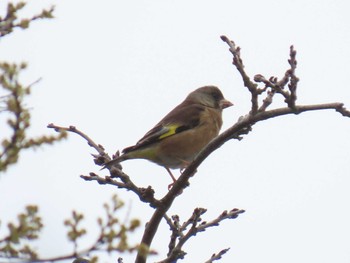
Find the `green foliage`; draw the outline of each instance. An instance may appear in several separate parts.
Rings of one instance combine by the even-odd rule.
[[[83,220],[84,216],[83,214],[80,214],[75,211],[73,211],[72,214],[72,219],[68,219],[64,221],[65,226],[69,227],[70,229],[68,233],[68,239],[71,241],[76,242],[78,239],[79,238],[86,234],[86,230],[84,229],[78,229],[78,224]]]
[[[106,203],[104,206],[105,211],[107,220],[105,222],[102,218],[98,218],[98,223],[101,230],[101,234],[99,239],[101,243],[106,244],[106,248],[108,252],[117,251],[123,252],[127,250],[132,251],[136,249],[136,246],[130,247],[127,240],[128,233],[132,233],[134,230],[140,226],[140,221],[137,219],[133,219],[127,224],[121,222],[115,215],[124,205],[124,204],[115,194],[112,198],[112,204],[110,205]]]
[[[21,258],[31,260],[37,259],[37,255],[35,251],[28,242],[30,240],[34,240],[38,239],[38,235],[41,230],[43,226],[41,219],[38,215],[38,208],[35,206],[27,206],[24,213],[19,214],[17,217],[18,223],[8,223],[8,235],[1,239],[0,240],[0,257],[7,258]]]
[[[23,86],[19,81],[19,73],[27,67],[25,63],[18,65],[4,62],[0,64],[0,86],[4,91],[5,95],[0,98],[0,114],[6,114],[7,124],[11,131],[11,134],[6,138],[2,138],[0,152],[0,171],[6,171],[8,166],[17,162],[19,157],[20,151],[23,149],[33,148],[38,147],[44,144],[51,144],[66,137],[67,135],[64,131],[55,136],[40,136],[36,138],[28,138],[26,134],[27,129],[30,127],[30,118],[31,116],[29,110],[25,105],[25,99],[30,93],[31,85],[27,86]],[[2,130],[6,126],[2,125]]]
[[[125,220],[123,222],[117,217],[117,213],[124,207],[124,203],[115,195],[111,199],[111,204],[106,203],[103,205],[105,212],[105,218],[98,218],[97,221],[100,229],[100,233],[94,244],[87,249],[79,252],[78,247],[78,240],[84,236],[88,231],[80,226],[84,218],[83,214],[81,214],[75,211],[72,212],[72,218],[65,220],[64,224],[69,228],[67,235],[69,240],[74,243],[74,254],[81,256],[83,256],[88,253],[95,251],[121,252],[129,251],[130,252],[134,251],[138,248],[136,245],[130,246],[128,242],[128,235],[140,226],[140,221],[137,219],[133,219],[129,221]]]
[[[25,7],[26,3],[22,2],[20,2],[15,4],[11,3],[8,3],[7,7],[7,11],[4,17],[0,17],[0,38],[11,33],[12,33],[15,28],[27,29],[30,25],[30,23],[36,20],[41,19],[53,18],[53,15],[54,7],[50,7],[52,8],[46,10],[46,9],[42,10],[41,13],[30,18],[26,18],[20,19],[18,17],[18,11],[19,11]]]
[[[85,262],[94,263],[98,261],[98,256],[92,256],[89,260],[81,258],[95,251],[122,252],[135,250],[136,246],[131,247],[128,243],[128,234],[140,226],[139,220],[134,219],[129,221],[125,219],[122,224],[120,220],[116,215],[125,204],[115,196],[113,196],[111,204],[104,204],[104,208],[106,212],[105,218],[98,218],[97,222],[100,229],[100,233],[96,241],[89,247],[82,250],[78,250],[78,242],[88,232],[81,225],[85,216],[73,210],[72,218],[63,221],[65,225],[68,229],[67,235],[69,241],[73,243],[74,247],[74,252],[67,255],[54,257],[47,259],[40,258],[33,246],[33,240],[39,239],[39,234],[43,227],[41,218],[38,214],[38,207],[32,205],[26,207],[25,212],[17,215],[18,223],[9,222],[7,226],[8,232],[5,237],[0,237],[0,259],[12,260],[16,259],[25,262],[37,261],[46,262],[50,262],[71,259],[81,263]],[[25,99],[30,95],[31,89],[34,83],[30,85],[22,85],[19,80],[21,71],[26,69],[27,65],[25,63],[17,64],[13,64],[5,62],[0,62],[0,107],[1,121],[4,120],[4,124],[0,123],[1,130],[0,147],[0,172],[4,172],[11,165],[17,163],[20,153],[24,149],[32,149],[47,144],[51,144],[66,137],[67,133],[62,131],[56,136],[47,136],[43,135],[36,138],[29,138],[27,134],[27,130],[30,126],[31,115],[29,109],[25,103]],[[15,28],[27,29],[34,20],[48,18],[53,18],[53,7],[47,10],[42,10],[41,13],[30,18],[18,19],[18,11],[25,7],[25,2],[20,2],[16,4],[10,3],[7,6],[7,11],[4,17],[0,17],[0,41],[3,36],[12,33]],[[5,127],[8,127],[9,135],[5,136]],[[117,262],[123,262],[119,258]],[[2,225],[0,220],[0,231]]]
[[[141,225],[139,219],[121,220],[116,216],[125,205],[115,194],[110,202],[103,205],[105,212],[105,217],[97,219],[99,230],[98,238],[88,247],[84,249],[80,249],[77,242],[87,234],[87,230],[81,226],[84,220],[84,215],[75,211],[72,212],[72,217],[64,221],[64,225],[68,228],[67,236],[69,241],[73,243],[74,247],[73,253],[63,256],[59,256],[48,259],[40,258],[31,241],[39,239],[39,234],[43,227],[41,218],[38,214],[38,208],[35,206],[27,206],[24,213],[19,214],[17,217],[18,222],[15,223],[11,222],[7,224],[8,234],[4,237],[0,237],[0,259],[18,259],[22,261],[48,261],[52,262],[69,259],[75,259],[79,262],[86,262],[93,263],[98,261],[98,256],[94,255],[89,259],[83,259],[83,256],[90,255],[94,252],[107,251],[110,253],[115,252],[136,251],[139,247],[135,245],[131,246],[128,242],[128,235],[134,231]]]
[[[30,113],[24,102],[25,98],[30,95],[30,89],[32,85],[27,86],[23,85],[19,82],[19,78],[20,72],[28,66],[24,63],[18,64],[12,64],[5,62],[0,62],[0,94],[4,94],[0,98],[0,114],[6,114],[4,119],[11,131],[9,137],[1,137],[0,156],[0,172],[6,171],[8,166],[17,162],[21,149],[34,148],[46,144],[51,144],[66,137],[66,133],[61,133],[57,136],[41,136],[37,138],[28,138],[26,132],[30,125]],[[35,15],[30,18],[18,19],[18,11],[24,8],[26,4],[23,1],[15,4],[8,2],[6,14],[2,18],[0,15],[0,38],[11,33],[16,28],[26,29],[34,20],[49,18],[53,18],[53,7],[47,10],[42,10],[40,14]],[[2,131],[5,131],[5,124],[0,124]]]

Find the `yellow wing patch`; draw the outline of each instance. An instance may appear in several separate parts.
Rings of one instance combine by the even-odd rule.
[[[159,135],[159,139],[162,139],[170,136],[176,134],[176,131],[179,126],[180,125],[175,124],[171,125],[167,125],[165,128],[165,129],[169,130],[160,136]]]

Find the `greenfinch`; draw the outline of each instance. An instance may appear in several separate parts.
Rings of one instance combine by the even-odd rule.
[[[104,164],[105,168],[129,159],[145,159],[164,167],[168,171],[174,182],[177,181],[169,169],[184,169],[191,163],[202,149],[213,139],[218,135],[222,125],[222,110],[233,105],[231,102],[225,99],[221,91],[216,86],[205,86],[195,90],[188,95],[185,100],[171,111],[157,124],[149,131],[133,146],[125,148],[120,156]]]

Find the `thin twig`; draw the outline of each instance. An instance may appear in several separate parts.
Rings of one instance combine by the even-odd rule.
[[[272,103],[273,96],[277,93],[281,94],[284,98],[285,103],[291,108],[295,110],[297,96],[296,93],[297,89],[297,85],[299,78],[295,74],[296,67],[297,63],[296,58],[296,52],[292,45],[290,48],[290,57],[288,60],[290,67],[285,73],[283,77],[279,80],[275,77],[271,77],[267,80],[263,75],[259,74],[254,76],[254,80],[258,83],[264,83],[265,87],[264,90],[268,93],[266,97],[263,101],[263,105],[258,109],[258,113],[266,110],[268,106]],[[289,91],[284,88],[288,85]]]
[[[215,226],[218,226],[220,222],[226,219],[234,219],[238,217],[241,214],[245,212],[245,210],[243,210],[235,208],[230,211],[225,211],[215,219],[209,222],[204,222],[197,227],[197,232],[205,231],[207,228]]]
[[[102,177],[94,173],[90,173],[90,175],[89,176],[83,175],[79,176],[83,179],[87,181],[96,181],[100,184],[105,184],[117,186],[119,188],[121,188],[126,189],[135,193],[139,198],[142,202],[149,203],[151,207],[155,207],[160,206],[162,205],[159,200],[155,199],[154,196],[154,191],[150,185],[146,188],[142,188],[138,187],[130,180],[129,176],[125,174],[121,171],[118,169],[113,168],[111,171],[112,175],[118,174],[122,174],[123,182],[119,182],[114,179],[113,177],[109,176]]]
[[[167,255],[169,256],[170,254],[174,249],[176,245],[176,241],[178,237],[182,235],[182,233],[180,230],[179,222],[180,220],[178,215],[173,215],[171,219],[165,214],[164,217],[169,226],[170,226],[171,234],[169,243],[168,248],[169,249]]]
[[[257,84],[252,82],[244,70],[243,62],[240,56],[240,48],[236,47],[235,43],[224,36],[220,38],[229,45],[230,51],[233,55],[233,62],[240,74],[245,85],[251,93],[252,99],[251,98],[252,106],[250,113],[239,119],[239,121],[213,140],[204,148],[184,171],[167,194],[160,200],[154,201],[151,194],[151,201],[144,199],[156,208],[151,218],[147,224],[141,242],[141,246],[145,248],[137,253],[136,263],[142,263],[146,262],[147,256],[145,250],[149,249],[160,224],[161,220],[165,217],[174,234],[174,238],[180,238],[178,243],[174,248],[174,241],[171,241],[169,248],[172,248],[170,254],[165,262],[174,262],[169,260],[182,258],[185,254],[181,249],[183,244],[193,235],[210,227],[218,225],[221,221],[227,218],[234,218],[244,211],[236,209],[224,213],[212,221],[201,223],[198,227],[197,225],[203,212],[198,210],[196,216],[190,218],[193,222],[187,221],[180,227],[166,217],[166,212],[168,211],[176,197],[180,195],[188,185],[189,178],[194,174],[201,163],[214,151],[233,138],[240,139],[242,134],[247,134],[255,123],[273,118],[290,114],[298,114],[309,111],[332,109],[342,114],[343,116],[350,117],[350,111],[346,109],[342,103],[332,103],[309,105],[296,105],[296,87],[298,79],[295,75],[296,62],[295,57],[296,53],[292,46],[290,53],[290,69],[287,70],[285,76],[279,81],[274,76],[267,80],[261,75],[256,76],[255,81],[265,83],[265,88],[258,88]],[[110,171],[113,178],[120,178],[124,185],[119,184],[119,186],[127,186],[126,189],[133,191],[138,194],[141,200],[140,194],[136,188],[128,186],[128,176],[121,172],[121,170],[113,167]],[[266,111],[267,107],[271,104],[275,93],[279,93],[284,97],[288,107]],[[263,101],[262,105],[259,109],[258,100],[258,96],[267,91],[267,96]],[[88,179],[96,180],[108,184],[113,184],[113,181],[90,177]],[[174,232],[181,227],[184,231],[190,224],[191,227],[186,234]],[[284,88],[289,82],[288,91]],[[89,141],[89,138],[83,137]]]
[[[201,217],[207,210],[203,208],[196,208],[190,218],[185,222],[184,222],[180,228],[178,227],[172,232],[176,232],[177,229],[179,233],[176,233],[176,238],[178,238],[178,243],[174,246],[176,240],[172,240],[171,245],[172,243],[171,249],[168,254],[166,259],[165,259],[157,263],[167,263],[176,262],[176,260],[184,258],[187,253],[181,249],[187,241],[191,238],[195,236],[200,232],[205,231],[208,227],[218,226],[221,221],[228,219],[233,219],[237,218],[241,214],[246,211],[239,209],[233,209],[230,211],[225,211],[218,216],[218,217],[211,221],[207,222],[203,222]],[[219,259],[220,255],[215,255],[217,256],[211,258],[213,261]],[[188,228],[186,227],[191,226],[187,232],[188,233],[182,233]],[[176,225],[179,225],[178,221]]]
[[[94,173],[90,173],[89,175],[81,175],[81,178],[87,181],[96,181],[100,184],[107,184],[116,186],[119,188],[123,188],[133,192],[139,196],[140,200],[144,202],[149,203],[151,207],[156,207],[162,204],[158,200],[154,198],[154,191],[150,185],[146,188],[141,188],[137,186],[133,183],[128,175],[124,173],[119,169],[114,166],[109,168],[111,176],[102,177]],[[110,161],[110,158],[107,153],[105,153],[103,146],[94,142],[90,137],[83,132],[78,129],[74,126],[65,127],[52,124],[50,124],[46,127],[53,129],[58,132],[63,130],[64,131],[71,132],[75,133],[79,135],[87,141],[89,146],[93,147],[100,155],[94,155],[95,163],[100,164],[95,160],[103,157]],[[117,181],[113,178],[119,178],[122,182]]]
[[[288,107],[276,109],[268,111],[260,112],[254,115],[249,114],[217,137],[206,146],[183,172],[166,196],[161,199],[162,206],[157,208],[147,225],[143,235],[141,243],[149,248],[151,244],[162,218],[171,205],[175,198],[187,187],[189,179],[197,169],[202,162],[214,151],[223,145],[227,141],[233,138],[235,134],[239,133],[243,129],[252,125],[260,121],[271,119],[280,116],[291,114],[298,114],[309,111],[333,109],[345,116],[350,117],[350,112],[344,108],[342,103],[329,103],[327,104],[303,105],[296,106],[294,110]],[[142,263],[146,262],[146,257],[143,253],[138,253],[135,263]]]
[[[102,145],[98,144],[97,144],[87,135],[78,129],[74,126],[64,127],[55,125],[52,123],[47,125],[47,128],[51,128],[58,132],[60,131],[64,131],[76,133],[77,134],[84,138],[87,142],[89,146],[93,147],[101,156],[108,156],[108,155],[105,151]],[[109,160],[111,160],[110,157]]]
[[[228,252],[230,248],[226,248],[228,249],[224,249],[219,252],[220,253],[214,254],[212,255],[210,259],[205,262],[206,263],[211,263],[222,258],[222,256]]]
[[[243,61],[240,56],[240,47],[236,46],[234,42],[226,37],[226,36],[222,35],[221,38],[229,47],[229,50],[233,56],[233,60],[232,63],[237,69],[241,76],[243,80],[244,86],[247,87],[251,94],[251,102],[252,104],[251,113],[254,114],[258,111],[258,95],[262,92],[258,89],[258,85],[251,81],[250,78],[244,69]]]

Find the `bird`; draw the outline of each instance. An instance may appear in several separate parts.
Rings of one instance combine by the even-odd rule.
[[[170,169],[180,169],[180,172],[188,166],[208,143],[218,135],[223,123],[222,118],[222,113],[223,109],[230,107],[234,104],[225,99],[222,93],[218,87],[209,85],[199,88],[189,93],[185,100],[173,109],[150,130],[134,145],[123,149],[122,154],[114,159],[103,164],[103,168],[109,168],[117,163],[132,159],[145,159],[164,167],[171,177],[175,184],[176,180]]]

